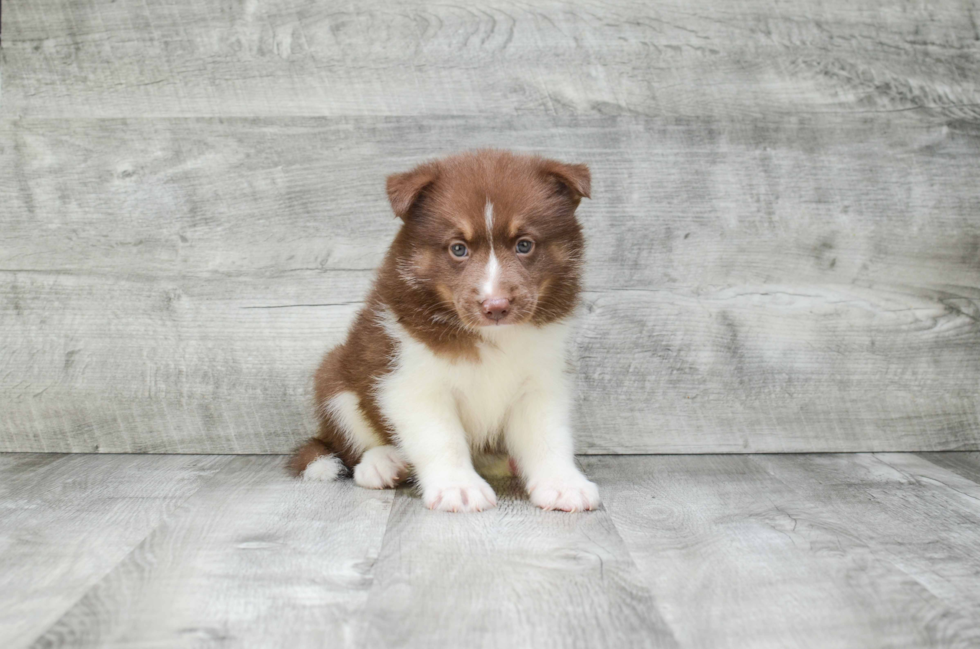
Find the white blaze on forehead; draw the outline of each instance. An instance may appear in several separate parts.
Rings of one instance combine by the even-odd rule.
[[[494,295],[496,290],[500,267],[493,248],[493,205],[488,198],[485,206],[484,213],[488,240],[490,247],[490,256],[486,268],[486,278],[482,287],[482,292],[481,299],[486,299]]]
[[[488,239],[492,252],[493,248],[493,203],[488,199],[485,205],[484,213],[487,232]]]

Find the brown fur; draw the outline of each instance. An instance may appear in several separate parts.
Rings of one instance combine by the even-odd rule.
[[[318,458],[332,454],[331,447],[326,443],[317,438],[311,438],[294,451],[287,465],[290,472],[295,476],[301,475],[308,465]]]
[[[482,150],[423,164],[410,171],[387,178],[387,192],[394,213],[404,221],[386,256],[366,304],[349,331],[346,342],[327,354],[315,375],[315,401],[320,422],[318,436],[299,449],[290,464],[294,472],[301,473],[310,461],[332,452],[350,469],[356,465],[360,456],[323,407],[335,395],[348,389],[357,395],[362,412],[385,443],[392,443],[392,432],[377,403],[373,388],[387,372],[396,349],[378,320],[387,308],[411,335],[437,353],[458,361],[479,361],[479,327],[486,324],[477,296],[481,275],[491,254],[483,212],[488,198],[494,206],[493,249],[500,266],[500,282],[512,302],[507,322],[541,325],[570,316],[577,302],[584,240],[574,213],[582,197],[590,197],[590,175],[587,167],[494,150]],[[456,259],[447,251],[454,240],[465,243],[470,255],[464,260]],[[531,254],[520,256],[513,248],[520,237],[529,237],[535,242]]]

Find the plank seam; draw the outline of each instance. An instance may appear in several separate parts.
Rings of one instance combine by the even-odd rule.
[[[54,628],[91,592],[102,584],[105,580],[109,576],[135,552],[155,533],[163,526],[171,522],[186,508],[189,501],[200,492],[202,488],[214,481],[218,475],[223,472],[236,456],[227,455],[221,456],[214,456],[223,460],[223,464],[208,476],[201,481],[197,488],[190,492],[185,498],[174,504],[173,508],[169,513],[162,516],[159,522],[149,530],[146,535],[133,545],[131,549],[109,568],[74,600],[63,608],[61,615],[35,637],[28,646],[33,647]]]

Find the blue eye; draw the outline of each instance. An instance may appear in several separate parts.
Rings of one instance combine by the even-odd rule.
[[[522,239],[517,242],[516,247],[516,251],[520,254],[526,254],[530,252],[533,248],[534,244],[530,239]]]
[[[458,258],[462,258],[466,256],[468,252],[466,245],[461,243],[455,243],[450,246],[450,251],[452,255]]]

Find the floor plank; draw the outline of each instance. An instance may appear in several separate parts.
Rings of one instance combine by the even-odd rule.
[[[492,481],[500,499],[498,508],[478,515],[464,516],[426,511],[418,498],[406,490],[399,491],[378,562],[369,604],[357,626],[357,647],[512,647],[516,648],[581,647],[671,647],[676,645],[647,589],[636,579],[636,568],[605,510],[574,515],[536,510],[522,494],[513,478]]]
[[[980,483],[980,452],[967,452],[948,452],[922,453],[916,454],[921,457],[935,464],[955,473],[972,481]]]
[[[980,552],[968,556],[963,550],[980,542],[977,526],[964,527],[972,516],[942,483],[917,484],[869,455],[823,456],[735,456],[583,457],[583,465],[597,478],[610,514],[672,629],[684,647],[903,647],[970,646],[980,628],[968,611],[980,601],[980,592],[975,589]],[[930,574],[936,579],[955,578],[958,586],[939,589],[925,577]],[[940,540],[960,526],[957,542]],[[969,574],[974,575],[972,594],[967,587]]]
[[[307,647],[338,646],[346,636],[351,615],[364,604],[371,581],[372,566],[379,549],[394,494],[357,489],[350,481],[325,484],[299,481],[286,474],[282,456],[236,456],[186,503],[179,517],[156,530],[45,633],[33,646],[110,647],[188,647],[220,644],[229,647]]]
[[[877,454],[849,456],[806,455],[783,460],[776,456],[758,456],[754,459],[779,479],[795,485],[804,500],[824,503],[825,518],[843,524],[872,551],[921,584],[932,597],[942,603],[939,607],[920,607],[922,628],[929,646],[975,647],[980,645],[980,505],[980,485],[912,454]]]
[[[0,455],[0,646],[10,649],[26,646],[53,623],[161,523],[173,516],[178,507],[229,459],[217,456],[164,456],[18,455]]]
[[[604,510],[576,515],[542,512],[530,506],[513,479],[493,478],[501,507],[476,516],[429,513],[410,489],[373,493],[346,481],[330,484],[298,482],[284,474],[281,456],[0,455],[0,647],[116,647],[265,646],[314,647],[737,647],[892,648],[975,647],[980,635],[980,484],[916,454],[673,456],[593,456],[580,459],[603,493]],[[970,465],[976,454],[942,455],[955,469]]]

